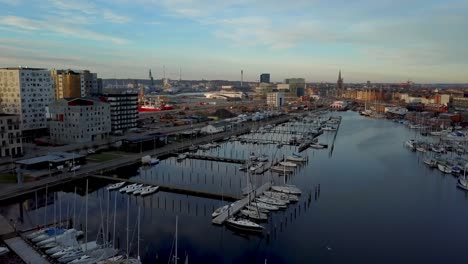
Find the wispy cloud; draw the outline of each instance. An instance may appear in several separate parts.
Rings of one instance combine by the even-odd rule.
[[[93,31],[78,27],[72,24],[57,24],[52,21],[48,20],[37,20],[29,19],[21,17],[13,16],[8,16],[6,17],[0,17],[0,25],[6,25],[19,28],[24,30],[37,31],[42,30],[59,34],[64,36],[85,39],[99,41],[109,41],[118,44],[123,44],[127,42],[125,39]]]
[[[2,4],[14,6],[18,6],[18,5],[22,4],[23,1],[21,0],[0,0],[0,4]]]
[[[115,23],[126,23],[131,21],[131,18],[127,16],[121,15],[116,14],[109,10],[105,10],[104,9],[103,14],[104,19],[110,22]]]
[[[144,23],[147,25],[162,25],[165,23],[161,21],[149,21]]]

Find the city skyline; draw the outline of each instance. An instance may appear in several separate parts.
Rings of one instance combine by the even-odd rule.
[[[165,64],[166,76],[178,80],[181,66],[183,79],[209,79],[240,80],[240,69],[244,70],[244,81],[258,81],[260,73],[269,72],[274,83],[290,77],[303,77],[309,82],[335,82],[340,68],[345,82],[402,82],[409,80],[419,83],[468,83],[463,70],[467,68],[468,55],[464,48],[468,39],[462,32],[468,24],[464,14],[468,11],[468,3],[454,0],[441,3],[437,1],[364,1],[354,2],[296,1],[289,3],[278,1],[218,1],[214,3],[204,0],[153,1],[149,0],[87,1],[72,1],[50,0],[35,4],[22,0],[0,0],[0,60],[5,67],[22,65],[32,67],[88,69],[105,78],[148,78],[148,69],[152,68],[155,79],[161,79]]]

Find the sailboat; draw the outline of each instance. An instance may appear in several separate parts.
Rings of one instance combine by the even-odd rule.
[[[463,177],[459,177],[457,184],[458,187],[466,191],[468,191],[468,181],[466,177],[466,176],[467,165],[465,165],[464,170]]]

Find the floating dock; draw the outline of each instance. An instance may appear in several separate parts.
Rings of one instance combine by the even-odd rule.
[[[254,191],[254,195],[247,196],[244,198],[233,203],[229,210],[226,211],[221,214],[213,219],[212,222],[214,224],[221,225],[231,216],[237,213],[243,208],[250,202],[254,200],[257,196],[262,194],[263,192],[268,190],[271,186],[270,182],[269,182],[262,185]]]
[[[186,153],[188,154],[184,154],[188,157],[187,158],[193,159],[204,160],[222,162],[228,163],[243,164],[247,162],[246,160],[230,158],[220,157],[203,155],[191,154]]]
[[[5,242],[8,246],[10,248],[26,263],[43,264],[49,264],[50,262],[44,258],[20,237],[16,237],[9,239],[5,240]]]
[[[159,186],[159,190],[161,191],[189,195],[213,199],[223,199],[227,201],[235,201],[239,199],[239,197],[232,196],[224,194],[222,194],[206,191],[199,191],[177,186],[162,185],[157,183],[148,182],[140,180],[134,179],[129,179],[99,175],[89,175],[95,178],[113,181],[132,183],[147,185]]]

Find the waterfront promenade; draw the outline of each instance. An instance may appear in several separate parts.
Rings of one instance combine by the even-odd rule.
[[[1,189],[0,198],[0,204],[4,203],[8,200],[24,195],[36,192],[48,186],[50,188],[71,182],[75,180],[84,178],[92,174],[102,174],[107,171],[141,162],[141,157],[148,155],[157,156],[161,156],[179,152],[186,150],[189,146],[203,144],[213,141],[217,141],[230,136],[236,135],[236,136],[247,133],[252,129],[251,125],[247,124],[242,127],[221,133],[199,137],[190,141],[180,142],[169,144],[165,146],[144,152],[131,155],[100,163],[90,164],[84,165],[79,171],[63,173],[48,177],[32,182],[24,183],[20,185],[9,186]],[[276,124],[287,122],[292,117],[288,115],[285,115],[273,118],[261,123],[261,125]]]

